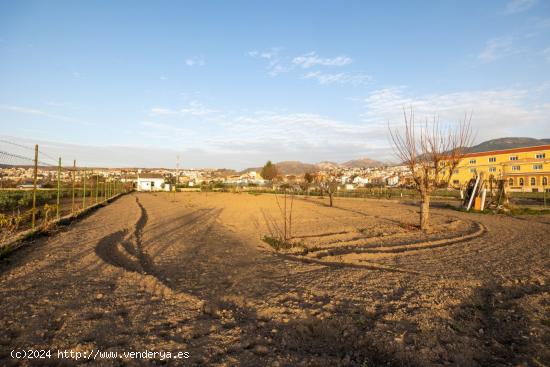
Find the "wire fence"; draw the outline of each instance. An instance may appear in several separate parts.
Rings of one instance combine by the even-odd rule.
[[[22,231],[46,228],[56,223],[63,218],[77,215],[93,207],[106,204],[115,197],[133,190],[133,183],[119,170],[78,166],[77,160],[65,160],[60,157],[55,157],[40,150],[38,145],[28,146],[0,138],[0,243],[4,242]]]

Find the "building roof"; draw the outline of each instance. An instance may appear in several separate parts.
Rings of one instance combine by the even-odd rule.
[[[464,158],[474,157],[485,156],[500,154],[509,154],[525,152],[546,150],[550,150],[550,145],[541,145],[539,146],[534,146],[517,148],[498,150],[488,151],[484,152],[470,153],[464,155]]]

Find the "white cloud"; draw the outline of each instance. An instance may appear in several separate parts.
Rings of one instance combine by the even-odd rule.
[[[344,66],[352,63],[352,59],[346,56],[339,56],[332,58],[322,58],[318,56],[316,52],[310,52],[303,55],[296,57],[292,60],[292,63],[302,68],[309,68],[316,65],[325,66]]]
[[[178,109],[173,109],[161,107],[153,107],[150,111],[150,115],[155,116],[171,115],[188,116],[202,117],[207,116],[212,114],[217,111],[208,108],[196,100],[191,100],[187,105],[182,108]]]
[[[38,116],[44,117],[60,121],[80,124],[87,125],[92,125],[92,124],[70,117],[64,115],[54,114],[44,111],[32,108],[10,105],[0,105],[0,110],[2,110],[33,115]]]
[[[454,92],[450,93],[419,95],[412,95],[405,87],[398,87],[378,90],[371,93],[364,101],[365,110],[363,117],[366,122],[382,122],[394,124],[400,124],[403,120],[403,108],[413,107],[418,119],[430,119],[437,115],[442,121],[450,123],[457,122],[466,114],[473,113],[472,126],[481,140],[507,136],[518,136],[543,134],[550,135],[550,116],[544,109],[535,102],[535,94],[543,92],[535,89],[510,89]]]
[[[482,62],[487,63],[513,55],[520,54],[529,57],[535,57],[541,54],[540,49],[543,45],[547,45],[547,31],[550,26],[550,18],[542,18],[536,17],[530,19],[520,30],[516,30],[504,36],[492,38],[486,41],[484,49],[477,55],[477,59]]]
[[[352,63],[352,59],[346,56],[337,56],[333,58],[320,58],[316,52],[310,52],[293,58],[280,56],[282,48],[278,47],[274,47],[265,51],[258,51],[256,50],[248,52],[248,55],[254,58],[267,60],[268,64],[267,69],[270,76],[274,77],[286,72],[290,72],[296,68],[307,69],[316,66],[322,66],[326,67],[335,66],[344,66]],[[344,79],[344,75],[340,75],[340,79]]]
[[[197,66],[203,66],[205,65],[205,61],[203,57],[190,57],[185,60],[185,64],[190,67]]]
[[[393,126],[399,126],[403,120],[403,108],[413,107],[419,120],[438,116],[443,124],[459,122],[467,113],[473,113],[472,126],[478,141],[506,136],[528,136],[541,137],[550,136],[550,103],[547,97],[550,90],[550,84],[546,83],[535,88],[462,91],[432,94],[417,94],[405,87],[395,87],[376,90],[360,100],[364,112],[356,118],[344,120],[315,113],[260,110],[225,111],[217,109],[206,108],[196,100],[192,105],[204,107],[210,113],[194,115],[195,119],[181,119],[180,116],[189,116],[188,111],[194,109],[188,106],[180,109],[168,108],[156,108],[151,110],[151,114],[161,118],[160,122],[142,122],[141,135],[164,142],[159,146],[183,145],[189,148],[203,149],[215,159],[216,165],[241,168],[258,165],[267,160],[299,160],[307,162],[317,162],[323,160],[343,161],[363,156],[390,161],[394,159],[388,135],[388,122]]]
[[[519,50],[514,47],[514,37],[507,36],[507,37],[494,38],[487,41],[484,50],[478,54],[478,59],[483,62],[491,62],[496,60],[519,52]]]
[[[511,0],[511,1],[507,3],[504,13],[509,15],[519,13],[527,10],[533,7],[537,2],[537,0]]]
[[[303,76],[304,79],[313,79],[317,80],[319,84],[325,85],[330,84],[341,84],[362,85],[366,84],[372,79],[369,75],[362,73],[352,73],[346,72],[333,74],[316,71],[308,73]]]
[[[284,65],[281,58],[279,54],[282,48],[278,47],[273,47],[267,50],[263,51],[254,50],[247,52],[249,56],[254,58],[267,60],[268,64],[267,69],[270,76],[274,77],[282,73],[289,71],[290,69],[289,67]]]

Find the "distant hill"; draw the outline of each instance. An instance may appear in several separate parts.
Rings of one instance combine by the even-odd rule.
[[[302,174],[308,172],[314,172],[319,170],[317,166],[313,164],[304,163],[299,161],[284,161],[276,163],[277,168],[281,174]]]
[[[506,138],[501,138],[489,140],[481,143],[470,148],[469,152],[475,153],[496,150],[511,149],[516,148],[550,144],[550,139],[540,139],[524,137],[504,137]]]
[[[323,161],[318,163],[317,162],[316,166],[318,170],[329,170],[338,168],[340,165],[337,163],[329,161]]]
[[[339,163],[328,161],[323,161],[315,164],[305,163],[298,161],[284,161],[276,163],[277,167],[282,174],[291,174],[300,175],[309,172],[319,172],[317,171],[334,169],[339,167],[352,168],[360,168],[384,166],[384,163],[367,157],[363,157],[345,162]],[[516,148],[550,144],[550,139],[540,139],[524,137],[504,137],[485,141],[468,149],[468,151],[474,153],[496,150],[511,149]],[[246,168],[241,173],[252,171],[260,172],[262,167]]]
[[[376,167],[384,165],[382,164],[384,163],[374,160],[364,157],[366,158],[362,158],[348,161],[340,164],[335,162],[327,161],[323,161],[315,164],[305,163],[298,161],[284,161],[275,163],[280,173],[287,174],[301,175],[307,172],[313,173],[318,171],[335,169],[340,167],[353,168]],[[240,174],[246,173],[252,171],[260,172],[262,168],[260,167],[251,167],[240,172]]]
[[[360,158],[355,160],[351,160],[343,163],[340,165],[344,167],[350,168],[361,167],[359,168],[368,167],[377,167],[385,165],[382,162],[378,161],[365,157],[364,158]]]

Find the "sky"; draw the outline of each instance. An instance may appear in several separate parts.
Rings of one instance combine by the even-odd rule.
[[[239,169],[261,165],[266,161],[298,160],[312,163],[326,160],[340,162],[363,157],[387,161],[395,160],[387,127],[399,128],[403,121],[403,109],[414,109],[418,120],[438,118],[443,124],[454,124],[470,113],[477,142],[510,135],[550,139],[550,0],[466,1],[53,1],[0,0],[0,151],[29,155],[10,142],[25,146],[40,145],[41,152],[85,165],[160,167],[174,167],[179,154],[181,168],[222,167]]]

